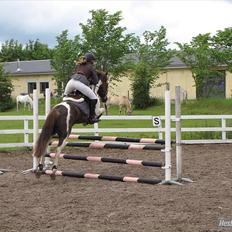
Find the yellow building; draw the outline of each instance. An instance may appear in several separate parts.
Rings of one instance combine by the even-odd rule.
[[[5,71],[9,73],[11,78],[14,89],[11,96],[15,97],[21,93],[32,93],[34,88],[38,88],[41,95],[44,93],[45,88],[50,88],[53,94],[56,88],[56,84],[53,78],[54,71],[52,69],[51,65],[50,60],[36,60],[32,61],[24,61],[8,62],[4,64]],[[170,83],[171,95],[172,99],[174,99],[175,91],[175,86],[180,85],[184,91],[188,99],[196,99],[196,90],[194,81],[191,70],[182,62],[178,58],[173,58],[170,63],[162,72],[156,84],[160,84],[160,87],[155,87],[150,90],[150,95],[153,97],[164,98],[165,83]],[[112,95],[123,95],[127,96],[129,91],[130,98],[132,95],[131,86],[131,82],[129,76],[125,76],[121,78],[121,82],[114,83],[117,85],[110,85],[109,94]],[[221,79],[221,84],[220,88],[226,98],[230,98],[232,93],[232,73],[225,72],[225,77]]]
[[[186,97],[188,99],[196,99],[196,89],[194,80],[192,74],[191,69],[185,65],[185,64],[176,57],[171,60],[171,63],[167,67],[162,70],[157,81],[155,85],[161,87],[153,87],[150,91],[150,96],[160,98],[164,98],[164,92],[166,87],[165,83],[169,83],[171,92],[171,98],[174,99],[175,97],[175,86],[180,85],[183,91],[183,97]],[[130,98],[132,94],[131,86],[131,82],[129,76],[122,77],[121,82],[114,83],[117,85],[111,85],[114,87],[109,89],[112,95],[123,95],[128,96],[128,90]],[[232,73],[225,71],[224,76],[220,80],[216,88],[219,88],[221,92],[221,97],[231,98],[232,94]]]
[[[53,93],[56,87],[55,81],[53,80],[53,76],[54,72],[52,69],[51,65],[50,60],[43,60],[23,61],[19,61],[19,60],[15,62],[8,62],[4,63],[4,70],[8,73],[11,80],[14,88],[12,93],[12,97],[16,97],[22,93],[28,93],[32,94],[33,90],[37,88],[38,90],[42,97],[46,88],[50,88]]]

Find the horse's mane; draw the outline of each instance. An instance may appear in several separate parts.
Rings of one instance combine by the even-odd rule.
[[[86,64],[87,62],[86,58],[85,57],[81,57],[80,59],[75,61],[75,64],[78,65]]]
[[[107,81],[107,72],[100,70],[97,69],[96,72],[98,76],[99,80],[100,79],[103,77],[104,78],[105,76],[105,81]]]

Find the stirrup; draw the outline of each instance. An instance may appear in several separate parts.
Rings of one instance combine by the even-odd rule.
[[[93,124],[98,122],[101,120],[99,118],[95,116],[95,117],[89,119],[88,122],[89,124]]]

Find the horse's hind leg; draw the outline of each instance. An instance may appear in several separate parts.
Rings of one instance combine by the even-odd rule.
[[[51,169],[53,164],[53,162],[51,158],[49,157],[45,157],[44,164],[45,165],[45,169]],[[49,145],[46,152],[48,154],[50,154],[50,150],[51,150]]]

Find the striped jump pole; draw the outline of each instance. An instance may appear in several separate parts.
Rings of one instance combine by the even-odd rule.
[[[73,147],[87,147],[95,149],[106,149],[104,148],[112,149],[116,149],[141,150],[160,150],[164,148],[164,146],[160,145],[155,145],[145,144],[147,145],[139,144],[124,144],[108,143],[94,142],[90,143],[84,142],[83,143],[79,142],[68,142],[67,141],[66,146]],[[57,145],[57,141],[55,141],[50,144],[52,145]]]
[[[59,158],[60,157],[66,159],[76,160],[87,161],[103,162],[110,163],[126,164],[133,165],[137,165],[153,167],[163,167],[163,166],[162,162],[147,161],[141,160],[123,159],[114,158],[104,157],[90,156],[72,155],[64,154],[60,154]],[[46,154],[45,157],[49,157],[53,158],[55,157],[55,153],[49,153],[51,154]]]
[[[165,143],[165,141],[160,139],[146,138],[133,138],[125,137],[107,136],[102,136],[84,135],[79,135],[71,134],[69,137],[69,139],[89,140],[107,141],[111,141],[126,142],[144,143],[155,144],[160,144],[164,145]],[[54,138],[58,137],[59,136],[55,136]]]
[[[162,182],[162,180],[156,179],[142,178],[136,177],[120,176],[104,175],[92,173],[82,173],[71,171],[59,171],[57,170],[54,174],[52,170],[46,170],[42,172],[44,173],[42,174],[60,176],[64,176],[78,178],[98,179],[105,180],[113,181],[128,182],[142,183],[147,184],[151,184],[153,185],[158,184]]]

